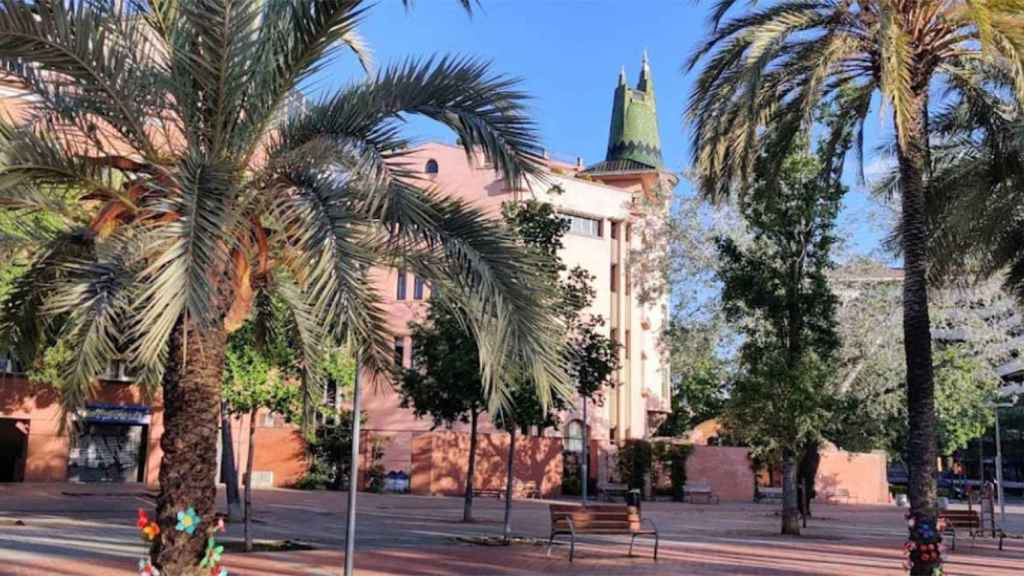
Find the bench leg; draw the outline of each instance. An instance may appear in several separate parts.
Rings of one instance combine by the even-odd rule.
[[[549,558],[553,544],[553,541],[556,534],[555,532],[552,532],[549,538],[549,541],[547,549],[547,554],[546,554]]]
[[[659,536],[657,532],[655,532],[654,537],[655,537],[654,556],[654,560],[657,561],[658,557],[659,542],[660,540]]]
[[[575,536],[574,532],[571,536],[570,552],[569,561],[573,563],[574,557],[575,540]]]
[[[633,546],[635,541],[636,535],[636,534],[631,535],[631,540],[628,555],[629,557],[633,557]]]

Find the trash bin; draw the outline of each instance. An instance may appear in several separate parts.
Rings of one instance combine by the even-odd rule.
[[[628,506],[636,507],[638,512],[640,511],[641,503],[641,493],[639,489],[632,489],[627,492],[625,496],[625,501]]]

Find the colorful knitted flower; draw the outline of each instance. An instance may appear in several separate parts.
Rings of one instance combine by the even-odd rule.
[[[203,559],[200,563],[200,567],[205,568],[215,568],[219,563],[222,556],[224,547],[221,545],[217,545],[213,537],[209,537],[207,543],[205,554]]]
[[[148,517],[145,511],[141,508],[137,510],[137,528],[141,529],[145,528],[149,521]]]
[[[215,530],[215,532],[224,532],[225,530],[225,525],[223,517],[219,517],[218,520]]]
[[[200,521],[200,520],[193,507],[189,507],[187,510],[177,512],[177,519],[176,530],[185,532],[190,535],[194,534],[196,528]]]
[[[139,560],[138,567],[139,565],[139,576],[160,576],[159,570],[153,566],[148,558],[144,558]]]
[[[229,576],[227,570],[223,568],[218,564],[211,568],[210,576]]]
[[[148,540],[153,541],[160,531],[159,525],[155,522],[149,522],[142,530],[143,536]]]

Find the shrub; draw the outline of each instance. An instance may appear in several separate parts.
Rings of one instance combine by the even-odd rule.
[[[643,489],[645,476],[652,472],[653,458],[652,444],[646,440],[636,439],[638,440],[628,440],[619,450],[618,455],[617,470],[620,478],[631,489]]]

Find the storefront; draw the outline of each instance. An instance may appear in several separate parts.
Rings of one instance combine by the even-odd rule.
[[[145,469],[151,412],[148,406],[140,405],[90,404],[76,414],[70,432],[70,446],[67,469],[67,480],[77,482],[145,482]]]

